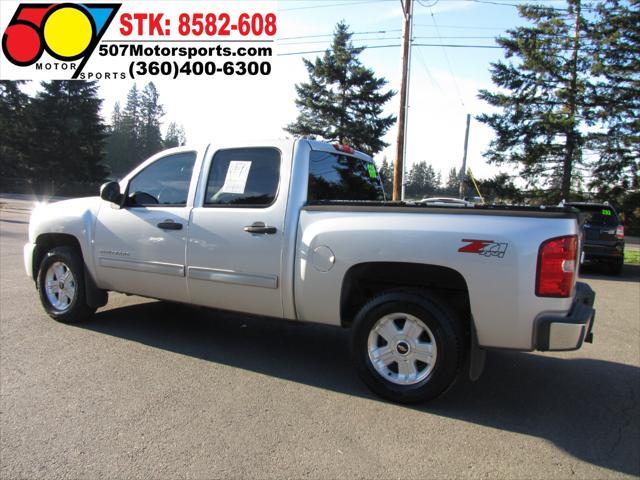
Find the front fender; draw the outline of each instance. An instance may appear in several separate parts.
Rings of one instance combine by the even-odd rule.
[[[45,235],[58,234],[73,236],[79,243],[86,267],[91,275],[95,276],[95,266],[93,261],[92,248],[96,220],[99,209],[103,201],[98,197],[89,197],[87,198],[71,199],[44,205],[39,205],[33,210],[29,225],[29,243],[37,244]]]

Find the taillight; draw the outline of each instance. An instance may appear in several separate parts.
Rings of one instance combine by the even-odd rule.
[[[560,297],[565,298],[570,296],[573,288],[577,257],[577,236],[573,235],[571,236],[559,237],[550,239],[542,243],[539,250],[538,259],[536,285],[536,295],[542,297]]]
[[[353,154],[355,150],[351,147],[347,145],[339,144],[334,144],[333,147],[337,150],[344,153]]]
[[[624,226],[620,225],[616,227],[615,237],[618,239],[623,240],[624,238]]]

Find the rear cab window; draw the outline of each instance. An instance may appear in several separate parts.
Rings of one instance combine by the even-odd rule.
[[[334,200],[341,201],[385,201],[385,196],[383,187],[374,163],[356,157],[338,153],[318,151],[313,150],[310,155],[309,162],[309,174],[307,198],[309,202],[328,201]]]

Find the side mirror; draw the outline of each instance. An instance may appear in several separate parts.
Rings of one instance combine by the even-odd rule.
[[[106,183],[101,186],[100,191],[100,196],[103,200],[119,205],[122,203],[122,195],[120,191],[120,187],[118,182],[112,181]]]
[[[147,193],[143,192],[136,192],[129,197],[132,206],[142,206],[155,205],[159,204],[158,200],[153,196]]]

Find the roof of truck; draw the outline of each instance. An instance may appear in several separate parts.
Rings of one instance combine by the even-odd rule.
[[[337,148],[339,145],[336,143],[331,143],[327,142],[308,139],[304,138],[300,138],[299,140],[308,142],[312,150],[334,153],[338,153],[347,155],[351,155],[366,161],[373,162],[372,157],[360,151],[353,149],[353,152],[346,152],[342,151]]]

